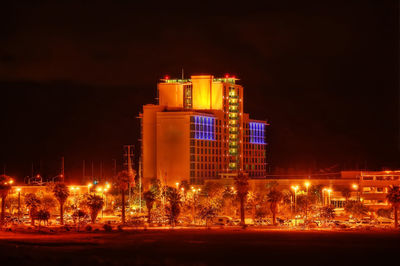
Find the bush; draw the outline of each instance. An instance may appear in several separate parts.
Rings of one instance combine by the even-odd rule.
[[[85,227],[85,231],[90,232],[91,232],[93,228],[91,227],[93,226],[88,225]]]
[[[123,225],[118,225],[118,228],[117,226],[118,231],[123,231]]]
[[[106,232],[111,232],[112,230],[112,226],[109,224],[104,224],[104,226],[103,227]]]

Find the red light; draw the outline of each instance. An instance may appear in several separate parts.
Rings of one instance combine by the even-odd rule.
[[[229,78],[229,74],[227,74],[226,73],[225,78]]]
[[[237,77],[233,76],[231,77],[234,79]]]
[[[169,76],[167,75],[165,75],[164,79],[168,80],[169,78]]]

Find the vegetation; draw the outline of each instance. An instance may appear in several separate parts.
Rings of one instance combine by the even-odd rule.
[[[151,211],[153,207],[154,203],[156,199],[156,197],[153,192],[152,190],[148,190],[143,194],[144,200],[145,200],[148,213],[148,223],[151,223]]]
[[[104,201],[103,198],[97,195],[88,195],[86,202],[86,204],[90,211],[90,215],[92,223],[95,223],[98,214],[102,209],[104,205]]]
[[[67,186],[63,183],[58,183],[54,185],[53,189],[53,193],[55,197],[59,203],[60,215],[60,224],[63,225],[64,223],[64,205],[69,196],[69,191]]]
[[[181,208],[181,196],[178,190],[174,188],[168,188],[167,191],[167,200],[168,204],[166,207],[167,216],[171,225],[171,226],[175,226],[177,223],[177,221],[181,211],[180,206]]]
[[[40,229],[41,223],[43,220],[43,224],[45,221],[47,225],[48,223],[48,221],[50,217],[50,212],[47,210],[41,209],[43,210],[39,210],[36,214],[36,218],[38,219],[39,223],[39,231]]]
[[[283,196],[282,192],[274,188],[275,189],[270,190],[270,191],[267,195],[268,201],[270,204],[270,209],[272,213],[272,217],[273,225],[276,225],[276,215],[278,207],[279,202],[281,202],[283,198]]]
[[[335,215],[334,206],[332,205],[327,205],[329,206],[324,206],[320,208],[320,212],[319,215],[322,220],[326,221],[334,219]]]
[[[400,186],[390,186],[388,191],[387,198],[393,207],[394,216],[395,222],[395,228],[399,227],[398,226],[398,210],[400,206]]]
[[[134,184],[134,179],[135,175],[136,175],[134,171],[132,173],[128,171],[123,171],[119,172],[116,178],[116,183],[119,188],[121,192],[122,210],[122,224],[125,224],[126,219],[125,218],[125,213],[126,209],[125,204],[126,204],[125,199],[125,194],[128,189],[130,185]]]
[[[5,203],[7,195],[11,188],[11,186],[10,182],[11,178],[5,175],[0,175],[0,196],[2,201],[1,208],[1,212],[0,225],[4,224],[5,214]]]
[[[240,215],[241,225],[245,226],[245,200],[247,196],[249,189],[248,176],[243,174],[241,171],[235,178],[235,186],[240,203]]]
[[[361,202],[355,201],[349,201],[345,206],[345,212],[351,215],[356,218],[360,219],[364,216],[368,214],[369,209]]]
[[[31,225],[35,226],[35,221],[37,210],[41,203],[40,199],[33,193],[29,193],[25,195],[25,204],[28,209],[29,209],[29,213],[31,220]]]

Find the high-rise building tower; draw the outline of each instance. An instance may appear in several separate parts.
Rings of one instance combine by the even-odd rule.
[[[215,78],[211,75],[197,75],[187,79],[163,79],[158,84],[159,105],[143,105],[143,112],[139,115],[141,119],[143,179],[145,186],[151,178],[157,178],[171,186],[183,180],[188,180],[192,184],[202,184],[205,179],[214,179],[234,177],[240,171],[247,172],[250,178],[263,177],[267,172],[265,131],[268,122],[250,119],[248,114],[243,112],[243,86],[236,84],[238,79],[227,75],[223,78]]]

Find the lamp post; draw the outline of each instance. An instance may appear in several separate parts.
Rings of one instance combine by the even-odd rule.
[[[305,181],[305,185],[307,194],[308,197],[308,189],[310,185],[311,184],[307,181],[306,183]]]
[[[290,187],[294,190],[294,211],[296,214],[296,209],[297,195],[297,191],[299,187],[298,185]]]
[[[331,202],[330,201],[331,197],[330,197],[332,190],[333,189],[327,189],[328,195],[328,206],[329,206]]]
[[[360,201],[359,188],[360,187],[356,184],[354,184],[353,183],[352,188],[357,191],[357,201]]]
[[[20,208],[21,204],[20,199],[21,188],[18,188],[16,189],[18,193],[18,223],[20,220],[20,213],[21,215]]]
[[[93,185],[92,183],[88,183],[87,187],[88,189],[88,194],[90,194],[90,190]]]

